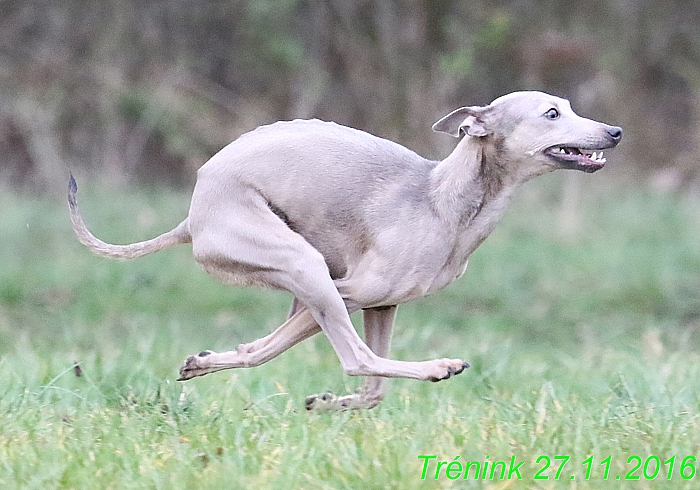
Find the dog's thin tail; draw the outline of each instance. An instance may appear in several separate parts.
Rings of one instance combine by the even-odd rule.
[[[177,244],[191,243],[191,238],[188,219],[186,219],[175,228],[153,239],[126,245],[117,245],[109,244],[98,239],[90,232],[85,224],[78,208],[76,199],[77,185],[72,175],[70,175],[68,198],[71,220],[74,231],[79,241],[97,255],[115,259],[131,259],[138,258]]]

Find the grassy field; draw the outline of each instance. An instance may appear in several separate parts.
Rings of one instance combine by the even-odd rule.
[[[404,360],[462,356],[473,366],[462,375],[438,384],[393,379],[386,401],[373,411],[327,414],[305,413],[304,395],[325,391],[352,392],[361,381],[345,376],[325,338],[317,335],[260,368],[219,373],[183,383],[175,382],[183,358],[202,349],[227,350],[268,333],[284,319],[291,299],[286,293],[224,287],[197,268],[186,245],[133,262],[114,262],[92,256],[72,237],[63,200],[2,190],[0,203],[0,489],[262,488],[347,489],[372,488],[698,488],[700,477],[700,409],[700,200],[608,183],[605,174],[584,177],[582,197],[573,212],[576,221],[564,221],[560,193],[566,175],[553,175],[527,185],[495,232],[472,257],[467,275],[440,293],[400,308],[391,356]],[[119,190],[82,180],[80,202],[94,233],[109,241],[126,242],[151,237],[174,226],[187,214],[188,194],[143,189]],[[464,475],[467,462],[490,463],[483,479],[474,480],[475,465]]]

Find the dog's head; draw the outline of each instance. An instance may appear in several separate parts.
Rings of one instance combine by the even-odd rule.
[[[614,147],[621,141],[622,128],[580,117],[574,112],[567,100],[540,92],[516,92],[498,98],[487,106],[464,107],[456,110],[441,119],[432,126],[434,131],[444,132],[456,137],[463,134],[470,138],[476,138],[485,145],[490,145],[498,154],[498,158],[508,165],[517,165],[520,174],[529,177],[547,172],[558,168],[579,170],[590,173],[601,169],[606,162],[602,150]]]

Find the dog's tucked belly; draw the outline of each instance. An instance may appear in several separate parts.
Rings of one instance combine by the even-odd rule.
[[[394,305],[414,300],[443,288],[464,272],[466,265],[466,259],[461,263],[451,260],[451,245],[434,236],[417,234],[412,237],[405,237],[401,240],[388,239],[380,234],[371,248],[366,250],[354,249],[356,254],[339,256],[322,252],[331,271],[333,264],[341,264],[345,274],[334,278],[334,283],[350,309],[355,309]],[[421,248],[415,245],[414,241],[420,241],[427,247]]]
[[[423,297],[446,286],[466,270],[466,261],[458,272],[448,271],[443,270],[439,275],[427,274],[419,270],[405,270],[398,274],[394,273],[399,271],[390,271],[386,274],[373,270],[363,270],[334,281],[335,285],[348,306],[352,310],[401,304]]]
[[[393,305],[414,300],[443,288],[465,272],[467,256],[459,257],[455,252],[458,240],[456,236],[445,236],[445,229],[436,229],[430,215],[432,211],[427,204],[415,202],[409,204],[393,198],[387,193],[382,196],[387,204],[383,205],[382,199],[375,196],[376,207],[369,211],[360,205],[355,207],[347,206],[345,200],[339,200],[332,206],[321,206],[304,196],[298,196],[291,205],[268,203],[269,208],[294,231],[299,234],[323,255],[332,279],[349,308],[354,309]],[[414,232],[406,234],[407,228]],[[391,214],[393,221],[386,219]],[[400,202],[400,206],[391,203]]]

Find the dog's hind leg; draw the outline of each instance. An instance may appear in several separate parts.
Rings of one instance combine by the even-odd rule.
[[[361,409],[370,409],[375,407],[383,400],[385,393],[384,386],[387,381],[384,377],[374,376],[367,376],[363,385],[355,394],[344,396],[338,396],[328,393],[312,395],[306,398],[306,410],[323,411]],[[387,357],[389,350],[396,310],[396,306],[363,309],[363,323],[365,334],[365,342],[375,354],[383,358]]]
[[[236,350],[219,353],[211,351],[204,351],[195,356],[189,356],[180,370],[180,381],[222,370],[234,368],[255,367],[271,360],[298,343],[320,332],[320,328],[307,309],[301,307],[288,320],[269,335],[248,344],[240,344]]]

